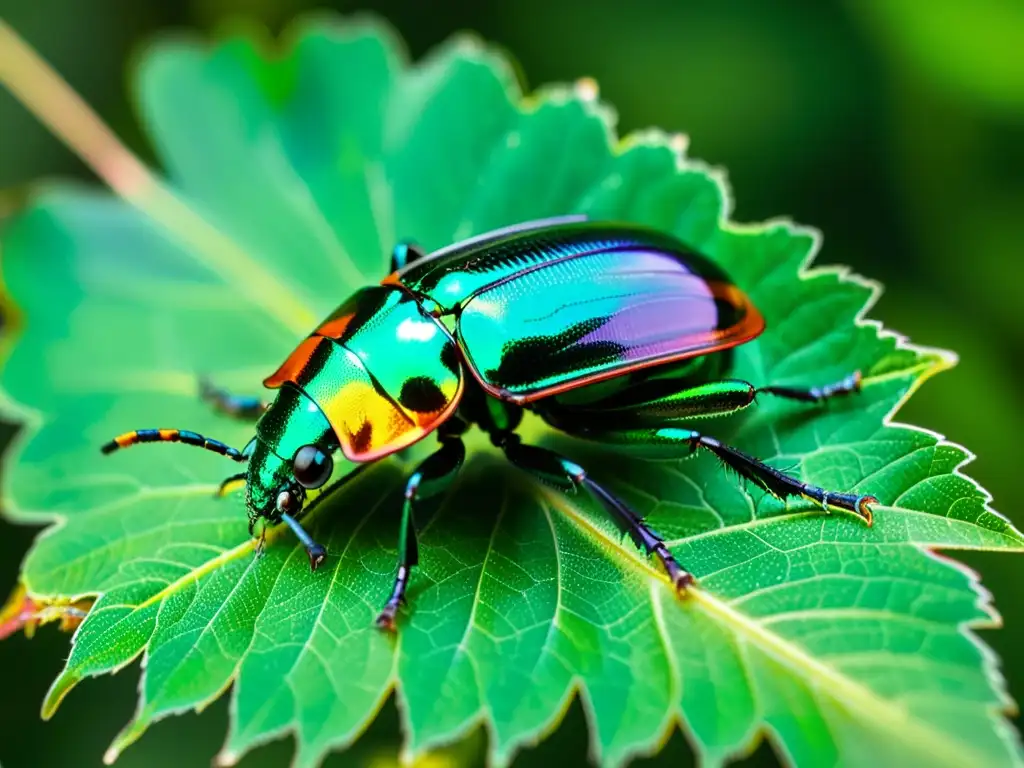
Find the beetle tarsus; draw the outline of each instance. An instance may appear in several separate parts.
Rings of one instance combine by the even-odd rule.
[[[860,371],[856,371],[841,380],[828,385],[802,388],[783,386],[769,386],[757,388],[757,393],[769,394],[786,399],[819,404],[837,397],[860,393],[862,389],[863,378]]]
[[[280,518],[294,533],[305,549],[309,558],[310,566],[312,571],[316,571],[326,558],[327,552],[325,548],[314,540],[312,538],[295,518],[284,512],[279,512]]]
[[[694,576],[683,568],[671,553],[663,542],[658,542],[653,549],[653,554],[658,558],[669,577],[679,596],[685,595],[687,589],[695,583]]]
[[[396,632],[396,621],[399,604],[395,602],[389,601],[378,615],[375,621],[375,625],[380,629],[390,633]]]
[[[830,514],[834,511],[842,511],[852,513],[863,521],[870,528],[873,523],[873,512],[870,505],[879,503],[876,497],[869,495],[861,495],[853,493],[843,493],[826,491],[819,487],[807,485],[800,495],[804,498],[817,504],[824,511]]]
[[[311,546],[306,545],[306,549],[310,564],[311,570],[315,572],[325,559],[327,554],[326,548],[314,542]]]
[[[400,607],[406,604],[405,591],[408,582],[409,570],[406,566],[400,566],[398,575],[391,596],[377,617],[375,623],[378,628],[390,632],[395,632],[397,625],[397,615]]]

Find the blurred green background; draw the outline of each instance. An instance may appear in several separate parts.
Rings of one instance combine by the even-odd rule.
[[[962,363],[926,385],[900,415],[902,420],[930,427],[981,454],[968,471],[994,494],[996,508],[1024,526],[1014,482],[1020,477],[1017,442],[1024,429],[1015,365],[1024,349],[1024,314],[1019,307],[1024,272],[1024,3],[1007,0],[853,0],[835,3],[662,0],[503,0],[472,5],[388,0],[316,4],[302,0],[0,0],[0,15],[28,39],[143,158],[152,159],[126,97],[125,70],[131,55],[161,30],[191,28],[209,32],[238,17],[254,18],[276,31],[295,14],[313,8],[376,11],[395,24],[417,57],[455,31],[470,28],[514,53],[530,86],[593,75],[619,114],[621,132],[657,125],[690,134],[691,155],[728,170],[736,198],[734,219],[750,222],[783,215],[824,230],[825,244],[818,263],[844,263],[886,284],[886,293],[871,315],[919,343],[956,349]],[[4,766],[97,765],[106,746],[133,711],[138,669],[83,684],[48,725],[38,719],[38,705],[67,652],[68,638],[48,628],[30,642],[19,635],[0,644],[0,761]],[[18,190],[40,177],[89,175],[85,168],[5,92],[0,92],[0,191]],[[199,718],[189,715],[161,723],[119,761],[120,766],[207,765],[220,745],[227,724],[226,699]],[[1024,626],[1022,564],[1013,557],[974,553],[960,558],[980,571],[1005,615],[1005,629],[982,634],[1002,658],[1011,692],[1024,696]],[[383,765],[394,759],[398,717],[391,706],[356,752],[330,758],[330,765]],[[557,756],[568,766],[586,752],[582,712],[576,706],[566,728],[516,765],[535,765]],[[11,586],[35,531],[4,525],[0,531],[0,593]],[[245,767],[287,765],[291,744],[281,741],[242,760]],[[676,735],[659,764],[689,762],[685,741]],[[753,760],[771,764],[771,755],[762,747]]]

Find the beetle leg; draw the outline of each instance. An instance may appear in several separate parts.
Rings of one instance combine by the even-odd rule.
[[[649,555],[655,555],[661,563],[677,591],[681,593],[694,582],[693,576],[681,566],[666,546],[663,539],[646,524],[640,516],[614,495],[589,477],[582,467],[550,450],[540,447],[522,444],[517,435],[509,434],[500,442],[505,454],[513,464],[561,490],[575,493],[581,485],[598,498],[620,526],[628,533],[635,544]]]
[[[326,557],[327,553],[326,549],[315,541],[312,538],[295,518],[285,512],[279,512],[281,520],[288,526],[303,545],[306,550],[309,559],[311,570],[315,571]]]
[[[395,272],[421,259],[426,255],[422,248],[413,243],[407,241],[396,244],[392,250],[391,263],[391,271]]]
[[[665,427],[620,431],[576,433],[582,437],[597,440],[604,444],[637,449],[651,458],[677,458],[682,448],[692,454],[700,448],[712,453],[726,466],[778,498],[797,497],[812,501],[828,512],[839,510],[853,513],[870,526],[873,521],[871,505],[879,502],[874,496],[829,491],[817,486],[802,482],[714,438],[691,430]]]
[[[782,386],[770,386],[758,388],[756,392],[770,394],[783,398],[805,402],[820,403],[836,397],[857,393],[861,392],[862,376],[858,370],[839,381],[822,387],[797,388]]]
[[[442,438],[442,447],[422,461],[406,482],[399,535],[397,571],[391,595],[376,620],[377,627],[393,632],[399,607],[404,603],[411,568],[418,563],[418,546],[413,512],[418,504],[445,491],[457,475],[465,456],[465,449],[462,440],[457,435],[449,435]]]
[[[255,397],[237,396],[215,386],[207,378],[201,378],[199,383],[200,395],[202,400],[221,413],[243,421],[257,421],[267,408],[268,404]]]
[[[564,431],[575,434],[597,429],[602,431],[638,428],[644,426],[662,426],[666,421],[689,419],[714,415],[728,415],[752,405],[757,390],[752,384],[741,380],[724,380],[696,386],[687,386],[674,391],[646,394],[638,388],[636,392],[627,391],[614,398],[583,406],[569,406],[553,401],[538,403],[536,409],[549,424]]]
[[[266,541],[267,526],[264,520],[260,534],[254,547],[254,555],[257,557],[261,557],[265,551]],[[253,536],[256,518],[251,518],[249,524],[249,535]]]
[[[221,482],[216,493],[216,497],[221,498],[234,491],[239,485],[243,485],[247,479],[247,473],[244,472],[232,475],[225,479]]]

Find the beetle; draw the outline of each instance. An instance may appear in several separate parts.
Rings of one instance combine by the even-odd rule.
[[[418,553],[414,511],[425,499],[445,493],[466,457],[462,436],[473,424],[485,431],[512,464],[567,492],[590,491],[647,555],[656,557],[680,593],[694,581],[659,537],[628,505],[596,481],[580,465],[547,448],[524,443],[515,432],[526,409],[563,433],[657,458],[678,458],[703,450],[715,455],[725,466],[778,498],[801,497],[823,509],[849,511],[870,525],[875,497],[827,490],[803,482],[685,424],[698,417],[733,413],[751,405],[759,393],[813,404],[861,391],[858,372],[830,385],[804,388],[760,386],[727,377],[736,347],[757,338],[766,328],[762,314],[719,266],[670,235],[643,227],[568,216],[525,223],[490,232],[427,254],[413,244],[398,244],[392,253],[392,271],[381,283],[356,291],[303,340],[263,385],[277,393],[270,405],[204,384],[201,395],[220,411],[255,421],[255,438],[241,451],[193,432],[175,429],[137,430],[119,436],[102,447],[104,454],[138,443],[178,442],[201,447],[247,464],[246,471],[224,480],[221,490],[243,481],[250,523],[287,524],[301,542],[315,571],[327,553],[299,524],[308,491],[324,486],[333,472],[333,454],[339,451],[358,467],[334,485],[342,484],[368,465],[434,434],[440,445],[412,471],[405,485],[394,585],[376,624],[392,630]]]

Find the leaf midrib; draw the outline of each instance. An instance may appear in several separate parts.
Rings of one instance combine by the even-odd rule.
[[[810,655],[806,651],[785,638],[773,633],[700,587],[690,587],[686,597],[733,635],[743,635],[746,640],[763,652],[773,656],[807,681],[811,690],[826,694],[846,711],[859,714],[862,720],[875,724],[883,731],[891,731],[902,742],[928,746],[928,750],[922,753],[943,764],[954,766],[985,764],[986,760],[961,742],[951,739],[944,733],[912,717],[907,711]],[[614,540],[594,524],[563,496],[536,483],[539,492],[555,507],[561,511],[583,532],[622,561],[626,561],[650,578],[662,581],[666,589],[671,587],[667,577]],[[815,678],[826,681],[825,685],[815,683]],[[916,739],[911,732],[918,732]]]

